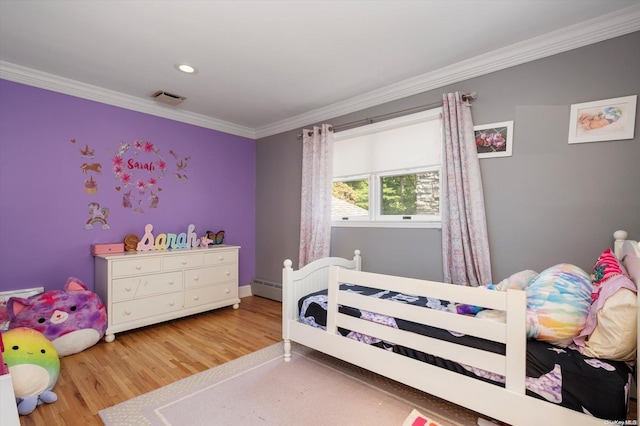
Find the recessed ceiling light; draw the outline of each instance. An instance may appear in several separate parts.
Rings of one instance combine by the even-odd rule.
[[[179,64],[175,66],[177,67],[177,69],[185,73],[190,74],[196,73],[196,69],[192,66],[185,64]]]

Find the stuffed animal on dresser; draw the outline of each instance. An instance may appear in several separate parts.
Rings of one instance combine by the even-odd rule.
[[[96,293],[90,291],[78,278],[70,277],[62,290],[56,290],[38,294],[27,299],[13,297],[8,300],[7,307],[10,319],[9,328],[27,327],[38,331],[51,341],[60,357],[77,353],[94,345],[103,337],[106,330],[106,310],[104,304]]]
[[[30,414],[37,406],[43,403],[52,403],[57,401],[57,396],[52,390],[58,379],[60,368],[60,361],[53,344],[41,333],[30,328],[18,327],[3,333],[2,337],[4,342],[5,350],[3,354],[3,358],[8,367],[18,407],[18,413],[22,415]]]

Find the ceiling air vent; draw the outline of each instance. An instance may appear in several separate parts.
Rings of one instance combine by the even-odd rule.
[[[153,98],[158,102],[170,105],[175,106],[183,102],[187,98],[181,96],[170,93],[160,90],[151,95],[152,99]]]

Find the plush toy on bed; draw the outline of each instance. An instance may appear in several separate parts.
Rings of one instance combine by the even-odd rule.
[[[9,329],[20,327],[27,327],[38,331],[51,341],[60,357],[77,353],[94,345],[103,337],[106,330],[106,311],[103,303],[97,294],[88,290],[86,286],[76,278],[70,277],[62,290],[49,291],[26,299],[11,297],[7,303],[10,319]]]
[[[487,289],[505,291],[512,288],[527,291],[527,338],[545,341],[561,347],[565,347],[572,343],[574,337],[584,328],[590,306],[592,283],[589,275],[577,266],[565,263],[552,266],[539,274],[532,271],[522,271],[497,284],[481,287]],[[506,322],[506,316],[504,311],[485,309],[467,305],[456,304],[449,308],[459,314],[470,314],[478,317],[502,322]]]
[[[57,396],[52,390],[58,379],[60,368],[60,361],[54,346],[41,332],[28,328],[20,327],[8,331],[2,334],[5,348],[3,355],[4,361],[7,365],[12,378],[12,383],[18,407],[19,414],[24,415],[30,414],[37,406],[43,403],[52,403],[57,401]]]
[[[516,289],[525,290],[533,280],[537,277],[538,273],[531,270],[525,270],[516,273],[496,284],[491,284],[484,286],[479,286],[478,289],[483,289],[499,291],[506,291],[510,289]],[[448,306],[449,310],[455,313],[465,315],[476,315],[485,310],[484,308],[471,305],[457,303],[453,303]],[[486,312],[480,316],[485,316],[489,313]]]

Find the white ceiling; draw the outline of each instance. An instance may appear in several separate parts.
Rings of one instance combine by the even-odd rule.
[[[592,43],[640,30],[640,0],[551,0],[338,1],[126,1],[0,0],[0,78],[27,84],[253,138],[259,138],[379,104]],[[150,95],[159,89],[188,98],[175,108],[153,101]],[[180,73],[174,65],[184,62],[199,69],[193,76]]]

